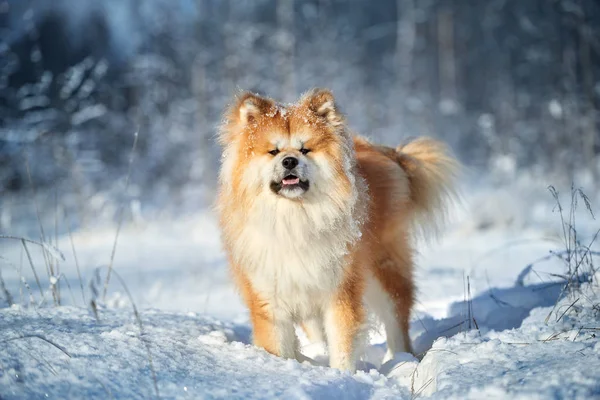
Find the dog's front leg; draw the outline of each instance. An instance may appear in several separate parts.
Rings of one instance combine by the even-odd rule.
[[[292,318],[290,314],[275,307],[267,297],[262,296],[255,290],[254,286],[240,268],[234,269],[234,271],[238,286],[250,312],[253,331],[253,342],[255,346],[263,348],[270,353],[279,356],[286,358],[298,358],[297,347],[297,340]]]
[[[279,355],[284,358],[296,359],[302,361],[299,357],[298,342],[293,321],[290,315],[286,315],[282,316],[277,316],[274,325],[274,330],[277,343],[279,347]]]
[[[255,345],[263,348],[267,351],[275,355],[285,358],[298,358],[298,344],[292,319],[287,316],[281,316],[273,313],[271,304],[263,304],[260,309],[250,309],[253,328],[253,340]]]
[[[357,349],[359,346],[360,334],[364,319],[364,311],[361,299],[360,291],[355,287],[343,287],[332,299],[329,305],[325,311],[325,326],[331,367],[352,372],[356,371],[356,363]]]

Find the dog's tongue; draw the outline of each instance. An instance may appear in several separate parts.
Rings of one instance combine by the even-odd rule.
[[[299,178],[297,177],[287,177],[282,180],[282,183],[285,185],[291,185],[298,184],[299,182]]]

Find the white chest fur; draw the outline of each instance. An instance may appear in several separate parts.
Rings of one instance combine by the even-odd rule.
[[[343,213],[332,204],[322,203],[298,202],[269,195],[258,199],[247,217],[243,230],[234,245],[234,253],[255,287],[276,309],[303,318],[310,316],[334,293],[344,276],[349,246],[360,237],[360,225],[349,212]]]

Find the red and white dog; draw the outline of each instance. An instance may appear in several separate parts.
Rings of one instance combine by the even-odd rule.
[[[366,318],[364,303],[377,314],[385,326],[389,358],[398,352],[410,352],[409,319],[414,299],[412,238],[415,232],[435,230],[444,216],[447,204],[453,192],[452,184],[458,165],[442,144],[431,139],[421,138],[396,149],[375,145],[350,133],[330,91],[317,89],[302,96],[295,104],[283,106],[270,99],[247,93],[240,94],[226,114],[220,135],[223,152],[217,204],[224,243],[235,282],[250,310],[255,344],[278,356],[302,360],[295,331],[295,324],[302,325],[312,339],[326,339],[332,368],[355,371],[358,345]]]

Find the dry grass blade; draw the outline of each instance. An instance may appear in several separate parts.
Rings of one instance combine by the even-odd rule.
[[[102,278],[100,276],[100,269],[103,267],[98,267],[94,269],[93,276],[89,283],[89,287],[91,294],[91,298],[89,304],[97,322],[100,322],[98,306],[97,299],[99,295],[98,286],[100,286],[102,282]]]
[[[72,290],[71,286],[67,277],[64,273],[61,273],[58,278],[57,281],[57,285],[59,285],[61,281],[64,281],[69,291],[73,305],[77,304],[76,303],[75,297]],[[58,286],[59,288],[61,287],[59,286]]]
[[[157,377],[153,362],[152,354],[149,343],[145,337],[144,329],[143,325],[142,320],[139,313],[132,296],[125,282],[122,278],[117,272],[113,270],[114,275],[118,280],[125,291],[132,305],[134,315],[140,331],[139,337],[145,347],[147,354],[149,366],[151,370],[152,378],[155,392],[157,398],[160,398],[160,394],[158,388]]]
[[[83,301],[83,304],[86,304],[85,292],[84,290],[82,277],[81,275],[79,263],[72,235],[72,231],[70,226],[71,225],[67,223],[69,235],[70,242],[72,250],[77,273],[79,282],[80,284],[81,293]]]
[[[558,323],[564,315],[581,299],[579,298],[577,298],[574,302],[569,305],[567,309],[563,312],[557,320]]]
[[[41,247],[42,249],[47,251],[51,256],[58,259],[59,257],[62,261],[66,261],[64,254],[58,249],[50,244],[43,242],[21,237],[9,235],[0,235],[0,239],[16,240],[20,241],[24,241],[31,244],[34,244]]]
[[[37,220],[39,225],[41,242],[44,244],[47,242],[45,233],[41,218],[41,214],[37,200],[37,196],[34,184],[32,178],[29,165],[27,156],[25,159],[25,163],[28,180],[32,191],[32,195],[35,207]],[[47,250],[45,244],[42,247],[42,252],[47,272],[48,278],[50,278],[55,275],[54,272],[53,264],[50,260],[49,252]],[[58,305],[58,300],[56,291],[52,289],[52,293],[55,305]]]
[[[580,187],[578,190],[577,188],[577,192],[583,200],[586,207],[586,208],[594,220],[595,220],[595,217],[593,211],[591,207],[591,203],[588,197],[583,191]]]
[[[34,275],[34,277],[38,286],[42,300],[44,299],[44,296],[40,281],[35,268],[34,264],[25,239],[21,240],[26,253],[32,270]]]
[[[14,303],[12,296],[8,290],[7,288],[4,280],[1,273],[1,267],[0,270],[0,289],[3,293],[7,303],[11,307]],[[0,256],[0,259],[4,260],[4,258]]]
[[[459,327],[467,322],[466,319],[465,320],[461,320],[461,321],[445,329],[439,331],[439,333],[445,333],[451,330]]]
[[[541,341],[544,343],[554,340],[558,339],[558,337],[561,333],[562,332],[558,332],[554,333],[547,338]]]
[[[558,300],[562,299],[566,294],[574,295],[580,288],[582,283],[589,282],[593,279],[595,272],[593,257],[600,255],[597,251],[592,251],[592,247],[596,241],[600,233],[600,229],[594,234],[588,245],[582,245],[576,227],[576,211],[578,203],[578,199],[582,199],[587,210],[593,219],[595,219],[591,206],[591,202],[582,189],[575,189],[572,185],[570,198],[571,202],[568,212],[568,221],[565,221],[563,211],[558,192],[552,185],[549,189],[554,199],[560,215],[565,250],[561,252],[551,252],[551,256],[555,256],[564,263],[566,272],[564,277],[560,276],[566,281],[552,309],[545,318],[545,323],[547,324],[552,314],[557,312]],[[579,299],[577,299],[556,319],[557,323],[566,313]],[[548,257],[535,261],[538,262],[548,259]]]
[[[62,346],[57,344],[46,338],[40,335],[34,334],[29,334],[27,335],[23,335],[3,340],[3,341],[0,342],[3,343],[21,339],[34,338],[40,339],[41,340],[51,345],[59,350],[63,353],[70,358],[72,358],[71,354]]]
[[[562,206],[560,201],[558,192],[554,186],[550,185],[548,189],[551,193],[554,199],[559,212],[560,217],[561,221],[561,225],[563,232],[563,238],[565,241],[565,246],[569,251],[569,245],[566,240],[567,236],[564,219],[563,210]]]
[[[95,380],[98,381],[98,382],[106,392],[108,396],[109,399],[114,399],[114,397],[111,391],[110,390],[98,377],[94,376]]]
[[[2,258],[7,264],[12,265],[16,272],[19,279],[19,293],[20,291],[19,305],[23,304],[23,285],[27,289],[29,296],[29,303],[33,305],[36,312],[40,315],[35,305],[35,301],[33,293],[30,287],[25,278],[22,274],[23,264],[23,250],[21,247],[21,253],[19,267],[14,264],[3,258]]]
[[[411,396],[411,399],[415,399],[419,397],[426,388],[432,383],[434,379],[432,378],[431,378],[415,393]]]
[[[573,340],[571,341],[575,342],[575,341],[580,334],[583,329],[581,326],[573,338]]]
[[[60,375],[58,373],[46,358],[41,354],[40,353],[38,358],[33,353],[33,349],[30,347],[28,347],[29,352],[25,352],[27,355],[35,360],[40,364],[45,364],[46,368],[55,376],[56,376]]]
[[[124,204],[121,204],[119,210],[118,223],[112,250],[111,255],[110,261],[108,266],[108,270],[104,286],[103,295],[103,300],[105,300],[113,268],[115,254],[119,236],[123,221]],[[129,186],[133,162],[138,139],[138,131],[134,135],[134,140],[130,154],[128,170],[126,178],[126,182],[125,186],[124,193],[127,194]]]
[[[399,368],[408,363],[408,361],[404,361],[394,366],[387,374],[388,376]]]
[[[458,355],[459,354],[455,352],[450,350],[444,349],[429,349],[427,352],[427,353],[432,352],[432,353],[437,352],[445,352],[450,353],[456,355]]]
[[[55,206],[54,217],[54,246],[58,249],[58,193],[55,188],[54,195]],[[61,303],[61,288],[59,284],[55,289],[57,301],[59,306]],[[58,260],[54,259],[56,270],[54,274],[60,278],[61,274],[60,271],[60,263]]]

